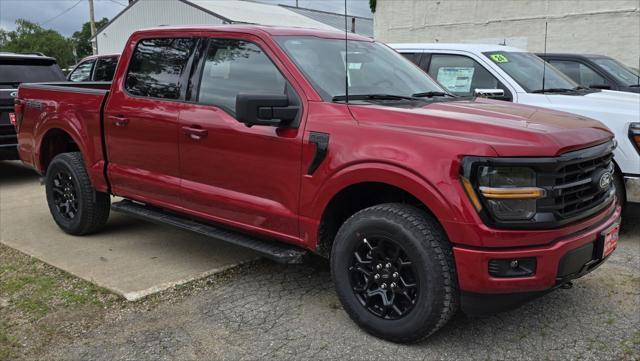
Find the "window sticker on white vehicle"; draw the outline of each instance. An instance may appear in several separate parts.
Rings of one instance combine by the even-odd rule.
[[[490,59],[496,63],[505,63],[509,62],[508,58],[505,55],[501,54],[491,54],[490,57]]]
[[[470,92],[473,77],[475,69],[474,67],[442,67],[438,69],[437,80],[440,83],[450,91],[456,93],[461,93]]]

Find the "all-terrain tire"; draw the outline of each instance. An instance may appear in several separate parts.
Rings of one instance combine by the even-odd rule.
[[[107,222],[110,210],[110,197],[107,193],[98,192],[94,189],[79,152],[71,152],[57,155],[50,163],[46,173],[45,186],[48,205],[55,222],[64,232],[74,235],[86,235],[100,230]]]
[[[439,223],[428,213],[409,205],[397,203],[389,203],[369,207],[354,214],[341,226],[334,242],[331,255],[331,272],[338,296],[346,311],[356,324],[375,336],[394,342],[405,343],[417,342],[431,335],[446,324],[458,310],[459,293],[451,245]],[[360,264],[363,256],[360,252],[356,261],[356,255],[364,244],[371,249],[371,244],[376,238],[380,238],[387,249],[394,241],[401,250],[402,257],[409,260],[416,274],[414,283],[418,286],[417,296],[411,302],[414,306],[403,316],[392,315],[380,316],[377,309],[370,310],[370,303],[375,303],[380,300],[365,300],[354,291],[368,286],[354,286],[354,278],[358,279],[359,273],[353,274],[354,262]],[[374,267],[373,269],[378,279],[389,278],[388,274],[380,276]],[[365,285],[369,284],[368,278],[363,276]],[[397,277],[395,270],[392,277]],[[374,260],[381,257],[372,256]]]

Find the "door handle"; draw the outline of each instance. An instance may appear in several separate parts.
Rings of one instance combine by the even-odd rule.
[[[208,131],[205,129],[203,129],[198,126],[186,126],[181,128],[184,134],[194,140],[199,140],[204,138],[208,135]]]
[[[129,123],[129,119],[123,116],[118,115],[116,116],[110,116],[110,118],[114,121],[114,125],[119,127],[123,127],[127,125]]]

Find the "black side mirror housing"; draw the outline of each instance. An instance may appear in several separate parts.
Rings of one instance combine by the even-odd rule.
[[[284,94],[259,94],[239,93],[236,97],[236,119],[240,122],[250,127],[254,125],[273,126],[279,127],[288,125],[297,118],[299,110],[299,106],[290,104],[288,96]]]

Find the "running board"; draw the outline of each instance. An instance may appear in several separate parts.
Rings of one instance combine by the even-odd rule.
[[[303,258],[309,252],[298,247],[272,241],[256,238],[237,232],[221,228],[202,222],[154,207],[127,200],[123,200],[112,204],[110,208],[114,211],[123,213],[155,223],[169,225],[224,241],[239,246],[250,249],[263,256],[279,263],[290,264],[296,264],[303,263]]]

